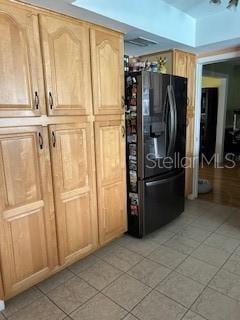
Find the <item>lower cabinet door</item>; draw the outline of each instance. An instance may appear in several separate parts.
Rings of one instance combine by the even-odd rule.
[[[95,123],[96,151],[97,173],[97,183],[99,222],[100,243],[104,244],[119,236],[127,230],[126,199],[125,152],[125,129],[121,120],[114,121],[98,122]]]
[[[90,124],[85,123],[81,124],[72,124],[56,125],[50,126],[51,152],[56,211],[59,252],[61,264],[69,264],[78,260],[92,251],[98,246],[98,227],[96,203],[95,173],[93,141],[93,130]]]
[[[48,136],[47,129],[44,129],[40,126],[32,126],[30,127],[24,127],[0,129],[0,256],[2,276],[5,296],[6,298],[14,295],[24,290],[45,278],[58,263],[54,209],[53,204]]]

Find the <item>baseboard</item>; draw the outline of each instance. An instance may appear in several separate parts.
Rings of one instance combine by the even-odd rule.
[[[3,300],[0,300],[0,312],[4,310],[5,308],[5,304]]]

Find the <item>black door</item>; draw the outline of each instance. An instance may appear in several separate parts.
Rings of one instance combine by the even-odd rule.
[[[159,179],[159,177],[140,182],[142,184],[143,192],[143,236],[153,231],[166,224],[182,213],[184,210],[184,195],[185,177],[184,170],[180,170],[177,174],[171,175],[166,175],[166,177]]]
[[[152,177],[172,171],[181,167],[181,159],[185,156],[186,130],[186,112],[187,90],[187,80],[180,77],[173,77],[170,75],[165,75],[156,73],[142,72],[142,77],[139,88],[141,100],[138,104],[138,160],[140,158],[138,172],[141,179]]]
[[[203,160],[205,159],[209,161],[211,160],[215,153],[216,141],[217,122],[218,108],[218,88],[207,88],[202,90],[202,94],[201,117],[201,152],[200,156]]]

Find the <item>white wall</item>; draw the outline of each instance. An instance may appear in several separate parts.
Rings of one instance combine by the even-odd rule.
[[[97,1],[93,0],[78,0],[74,2],[75,5],[92,11],[135,27],[152,33],[177,42],[194,47],[195,46],[196,24],[196,20],[192,17],[180,10],[160,0],[133,0],[129,1],[129,0],[114,1],[114,5],[110,5],[109,0],[101,0]]]

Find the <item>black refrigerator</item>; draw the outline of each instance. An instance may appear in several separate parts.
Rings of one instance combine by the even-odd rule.
[[[144,71],[134,73],[127,73],[125,76],[126,118],[127,156],[128,230],[129,234],[140,238],[156,230],[162,226],[170,222],[184,211],[185,173],[184,169],[185,163],[186,128],[187,88],[187,79],[180,77],[152,72]]]

